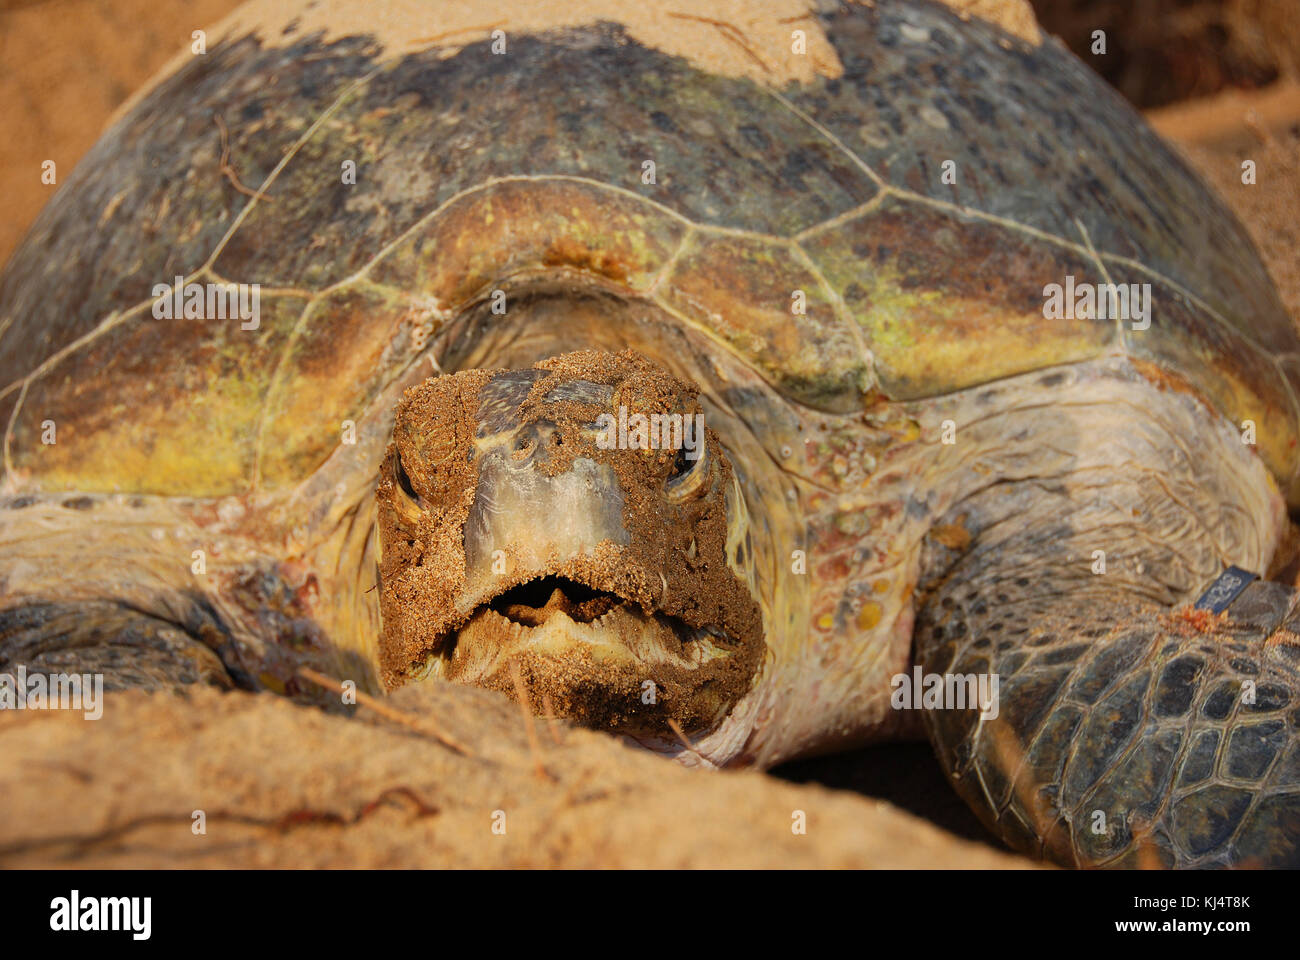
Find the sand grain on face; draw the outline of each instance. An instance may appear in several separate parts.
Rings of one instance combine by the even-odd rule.
[[[682,496],[669,496],[666,483],[679,467],[676,449],[601,449],[592,427],[601,413],[702,415],[695,390],[639,355],[583,351],[542,361],[532,369],[543,372],[528,386],[495,387],[490,404],[484,405],[483,389],[499,372],[471,371],[430,380],[408,392],[401,405],[377,494],[380,526],[385,683],[397,687],[432,654],[439,675],[509,693],[514,690],[512,663],[518,663],[529,687],[550,698],[558,712],[595,727],[666,731],[670,719],[689,730],[711,729],[752,685],[764,648],[761,611],[728,558],[729,525],[726,498],[733,486],[731,470],[716,436],[706,430],[699,485]],[[568,476],[581,461],[612,473],[623,503],[619,543],[607,538],[588,551],[547,554],[535,565],[502,552],[500,569],[472,569],[467,559],[466,524],[472,509],[494,510],[494,520],[542,552],[548,545],[531,512],[504,499],[479,468],[492,450],[511,450],[539,424],[546,425],[550,445],[543,458],[520,454],[539,478]],[[565,597],[499,604],[496,598],[542,577],[558,577],[601,594],[574,602]],[[609,403],[578,401],[599,385]],[[654,684],[654,697],[643,699],[648,680]],[[410,491],[403,487],[399,462],[409,479]],[[593,490],[590,509],[602,506]]]
[[[398,409],[394,432],[376,490],[381,551],[380,578],[385,642],[381,644],[385,684],[391,688],[402,683],[402,672],[422,654],[420,641],[432,623],[438,628],[458,627],[466,617],[456,611],[456,596],[464,592],[466,575],[463,530],[473,499],[476,470],[465,456],[476,433],[479,389],[492,377],[492,371],[469,371],[453,377],[437,377],[407,391]],[[399,481],[398,463],[422,502],[413,502]],[[421,430],[418,426],[437,419],[438,431]]]

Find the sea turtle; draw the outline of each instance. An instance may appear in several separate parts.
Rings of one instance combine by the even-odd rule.
[[[517,3],[503,22],[488,4],[262,2],[243,8],[132,102],[51,201],[0,280],[0,422],[6,423],[0,509],[0,669],[104,673],[110,686],[168,687],[199,681],[322,699],[305,666],[373,692],[432,678],[531,691],[529,701],[697,765],[756,764],[924,733],[965,801],[1013,848],[1070,865],[1300,864],[1300,655],[1288,585],[1249,580],[1272,565],[1300,496],[1296,452],[1300,343],[1248,237],[1226,209],[1131,109],[1057,43],[924,2],[625,5]],[[1188,605],[1229,566],[1245,572],[1211,611]]]

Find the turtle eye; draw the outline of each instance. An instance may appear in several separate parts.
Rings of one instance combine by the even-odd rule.
[[[395,476],[398,484],[402,491],[414,502],[418,504],[420,502],[420,498],[414,489],[408,474],[405,470],[401,459],[400,452],[395,452]]]
[[[670,481],[686,474],[693,464],[693,463],[687,456],[685,448],[678,448],[669,477]]]
[[[691,459],[684,447],[677,450],[670,473],[666,482],[666,491],[671,498],[678,501],[690,499],[701,494],[705,487],[705,481],[709,474],[706,462],[706,448],[701,444],[696,459]]]

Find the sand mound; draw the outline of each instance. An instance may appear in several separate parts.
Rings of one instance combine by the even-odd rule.
[[[1028,862],[959,840],[885,803],[814,787],[785,784],[759,774],[694,772],[603,735],[538,719],[535,753],[519,705],[495,692],[433,682],[402,690],[384,702],[465,747],[461,755],[428,733],[360,708],[353,716],[333,715],[272,696],[197,690],[185,697],[134,692],[108,696],[102,720],[86,721],[78,712],[0,712],[0,795],[5,797],[6,816],[0,819],[0,866],[137,867],[543,867],[1012,867]],[[796,810],[806,814],[807,834],[792,833]],[[206,835],[193,833],[195,810],[206,815]]]

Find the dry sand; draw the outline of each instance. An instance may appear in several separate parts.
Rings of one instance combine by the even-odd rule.
[[[435,682],[398,691],[385,704],[412,717],[413,728],[362,709],[353,719],[297,706],[274,695],[227,694],[200,688],[188,698],[130,692],[113,699],[98,722],[67,712],[0,712],[0,790],[7,813],[0,821],[0,867],[546,867],[1013,867],[1028,862],[958,839],[883,802],[810,786],[792,786],[752,772],[697,773],[601,734],[537,720],[533,748],[518,706],[497,693]],[[459,754],[426,730],[432,727],[465,750]],[[205,816],[206,833],[195,833],[196,810]],[[807,822],[806,834],[793,832],[800,810]]]

